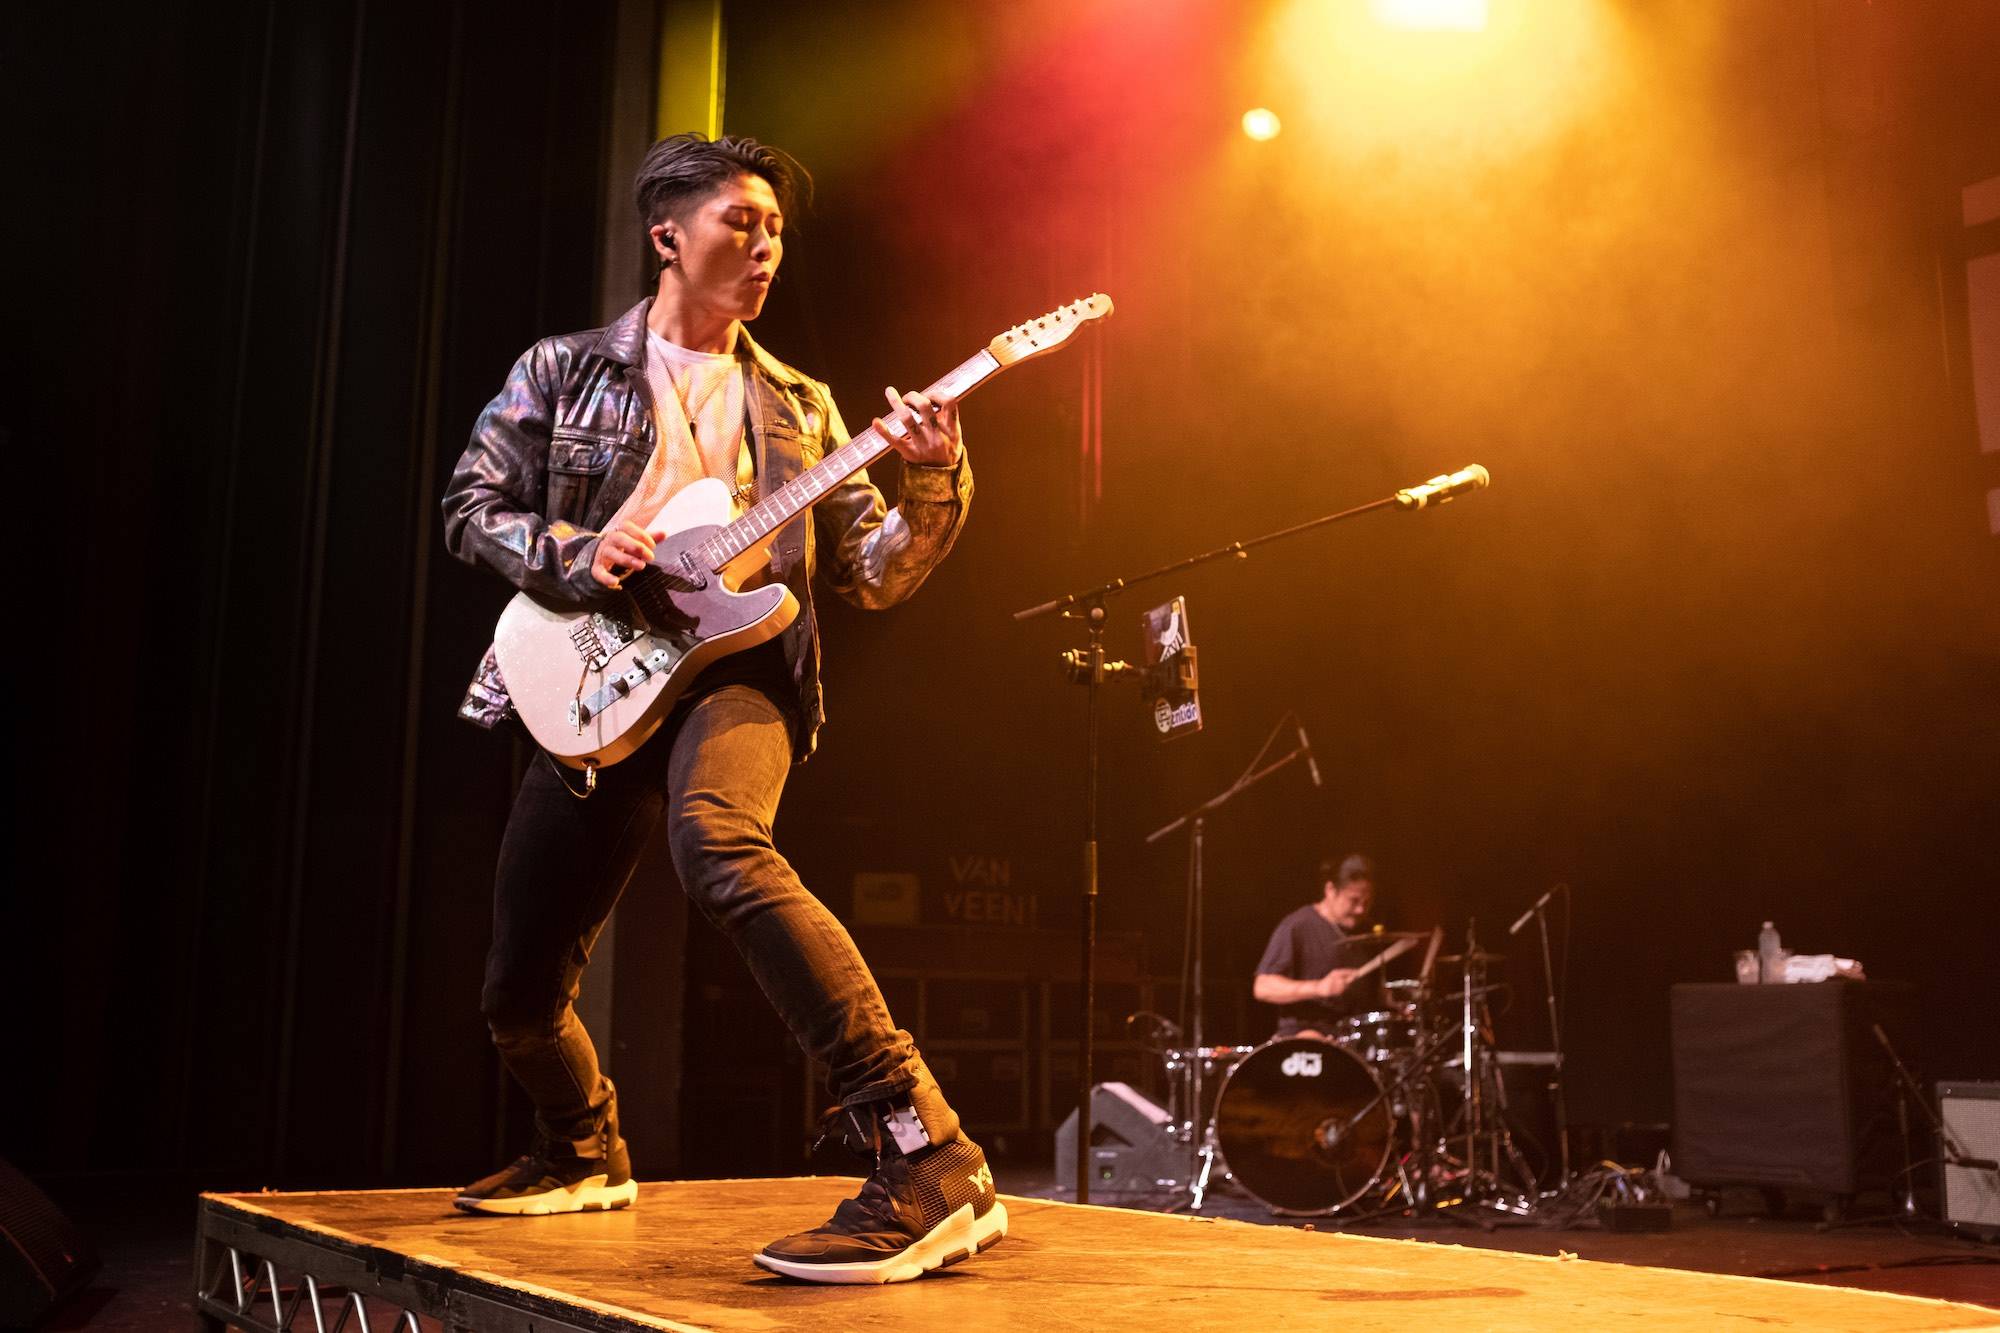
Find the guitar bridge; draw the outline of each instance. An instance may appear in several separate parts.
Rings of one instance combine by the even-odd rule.
[[[568,720],[580,735],[586,724],[614,703],[632,693],[653,676],[666,672],[673,663],[673,656],[665,649],[657,649],[636,661],[623,673],[610,678],[604,686],[590,695],[572,700],[568,708]]]

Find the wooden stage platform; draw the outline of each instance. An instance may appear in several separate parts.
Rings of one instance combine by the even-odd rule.
[[[1489,1330],[1599,1329],[1642,1324],[1649,1329],[1892,1330],[2000,1329],[2000,1310],[1882,1293],[1128,1211],[1004,1196],[1012,1220],[1008,1239],[972,1263],[892,1288],[821,1287],[787,1282],[752,1266],[749,1254],[764,1241],[823,1219],[859,1182],[840,1178],[645,1183],[633,1210],[543,1218],[475,1218],[450,1209],[451,1190],[202,1195],[195,1268],[206,1327],[316,1329],[304,1299],[316,1290],[326,1328],[368,1298],[369,1327],[551,1333],[555,1330],[1007,1330],[1340,1329],[1342,1333],[1421,1326]]]

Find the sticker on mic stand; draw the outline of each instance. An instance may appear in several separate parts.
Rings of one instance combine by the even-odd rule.
[[[1142,629],[1145,639],[1145,688],[1151,699],[1152,720],[1163,741],[1202,730],[1195,647],[1188,624],[1185,599],[1177,596],[1173,600],[1142,615]]]

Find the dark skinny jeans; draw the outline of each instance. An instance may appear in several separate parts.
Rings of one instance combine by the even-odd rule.
[[[828,1068],[832,1089],[842,1105],[856,1105],[919,1090],[918,1106],[935,1142],[958,1130],[908,1034],[894,1025],[877,984],[844,927],[806,887],[772,843],[772,823],[793,756],[791,724],[781,707],[756,687],[733,683],[683,701],[666,725],[634,755],[600,772],[595,793],[581,801],[564,788],[565,776],[580,790],[580,774],[563,773],[539,754],[526,773],[501,845],[482,1007],[505,1065],[534,1101],[540,1130],[558,1141],[594,1137],[612,1113],[614,1094],[573,1006],[593,944],[631,877],[646,840],[664,813],[674,866],[689,897],[729,938],[801,1046]]]

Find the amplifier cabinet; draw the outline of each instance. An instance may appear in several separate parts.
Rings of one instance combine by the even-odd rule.
[[[1936,1088],[1940,1119],[1965,1156],[2000,1161],[2000,1082],[1940,1082]],[[2000,1171],[1946,1164],[1941,1167],[1941,1198],[1945,1222],[1969,1228],[1991,1235],[2000,1235]]]
[[[1699,1186],[1746,1185],[1802,1189],[1849,1197],[1865,1187],[1887,1186],[1900,1162],[1891,1067],[1871,1028],[1879,1021],[1894,1041],[1913,1002],[1913,989],[1898,983],[1829,982],[1783,985],[1679,984],[1670,993],[1674,1099],[1673,1156],[1675,1173]]]

